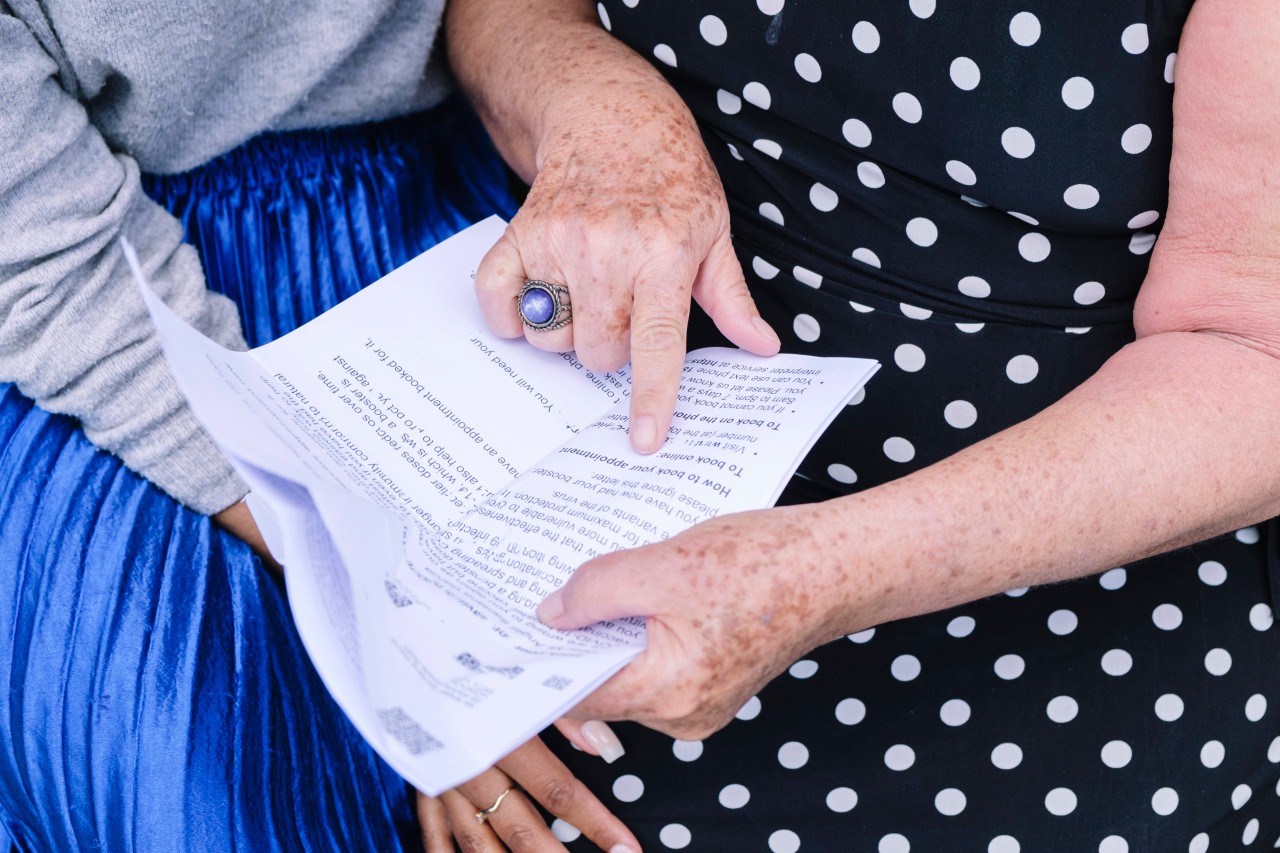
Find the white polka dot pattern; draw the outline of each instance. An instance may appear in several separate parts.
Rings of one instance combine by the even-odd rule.
[[[851,811],[857,805],[858,799],[856,792],[852,789],[845,787],[832,789],[827,795],[826,804],[833,812],[844,813]]]
[[[1064,787],[1058,787],[1050,791],[1045,798],[1045,808],[1051,814],[1059,817],[1068,815],[1075,811],[1079,800],[1076,795],[1071,789]]]
[[[1025,47],[1033,46],[1039,39],[1041,34],[1041,26],[1039,20],[1033,13],[1023,11],[1014,15],[1009,24],[1009,30],[1010,36],[1016,44]]]
[[[1021,765],[1023,753],[1020,747],[1012,743],[1003,743],[994,748],[991,754],[991,761],[994,766],[1003,770],[1009,770]]]
[[[840,723],[847,725],[855,725],[861,722],[866,716],[866,705],[856,698],[848,698],[841,701],[836,708],[835,714]]]
[[[1125,741],[1113,740],[1104,745],[1101,752],[1101,760],[1108,768],[1119,769],[1128,765],[1132,759],[1132,749]]]
[[[1082,110],[1086,108],[1093,102],[1094,94],[1094,88],[1091,82],[1083,77],[1072,77],[1063,84],[1061,95],[1063,102],[1070,108],[1074,110]]]
[[[687,848],[692,840],[692,835],[688,828],[681,824],[674,823],[663,826],[659,833],[659,841],[668,849],[678,850]]]
[[[550,827],[552,833],[555,838],[560,841],[566,843],[574,841],[581,837],[582,832],[574,826],[561,819],[557,818],[552,823]]]
[[[803,743],[792,741],[783,745],[778,752],[778,762],[785,768],[793,770],[803,767],[809,760],[809,750]]]
[[[793,830],[784,829],[775,831],[768,837],[768,846],[771,853],[796,853],[800,848],[800,838]]]
[[[915,124],[921,121],[923,114],[923,108],[918,98],[908,92],[900,92],[893,97],[892,101],[893,111],[906,123]]]
[[[867,54],[874,53],[880,45],[880,37],[878,29],[868,21],[859,21],[852,30],[852,41],[856,49]]]
[[[619,776],[613,783],[613,795],[622,802],[633,802],[639,799],[644,793],[644,785],[642,780],[637,776],[630,774]]]
[[[958,5],[952,0],[900,0],[883,4],[764,0],[743,4],[660,4],[649,0],[601,0],[601,20],[678,82],[708,137],[733,210],[735,239],[749,287],[787,349],[829,355],[874,355],[883,366],[868,388],[850,400],[800,470],[820,495],[866,491],[924,467],[1029,416],[1072,390],[1128,340],[1130,312],[1165,221],[1172,93],[1182,0],[1157,16],[1138,0],[1090,1],[1064,12],[1039,3]],[[1258,674],[1280,645],[1269,593],[1258,572],[1271,529],[1257,524],[1220,541],[1060,585],[1016,589],[948,611],[869,628],[803,655],[708,742],[678,741],[659,756],[676,771],[619,770],[643,780],[637,806],[668,817],[645,830],[657,849],[879,850],[888,853],[932,849],[923,821],[958,833],[955,848],[1011,853],[1069,836],[1082,851],[1233,849],[1256,816],[1261,842],[1276,783],[1248,777],[1262,752],[1280,765],[1280,739],[1274,736],[1276,690]],[[1231,829],[1196,835],[1206,809],[1234,811]],[[984,538],[1011,535],[997,503],[981,517]],[[1014,800],[1028,804],[1011,824],[999,808]],[[656,758],[633,749],[624,760],[643,768]],[[886,817],[904,809],[921,818],[913,824]],[[883,531],[927,540],[930,531]]]
[[[1057,696],[1049,702],[1046,711],[1048,717],[1056,723],[1065,724],[1075,719],[1079,710],[1078,703],[1069,696]]]
[[[1162,816],[1167,816],[1172,814],[1178,808],[1179,802],[1179,797],[1177,791],[1169,787],[1162,787],[1154,793],[1151,799],[1151,807],[1156,814]]]
[[[971,715],[971,710],[969,704],[960,699],[952,699],[943,704],[939,713],[940,718],[944,724],[953,727],[961,726],[968,721]]]
[[[915,764],[915,752],[908,746],[899,744],[891,747],[885,752],[884,761],[887,768],[897,771],[905,771]]]
[[[705,747],[701,741],[696,741],[674,740],[672,747],[673,755],[680,760],[686,762],[692,762],[700,758]]]
[[[747,721],[755,719],[760,713],[762,709],[762,703],[758,697],[752,696],[744,705],[735,716],[737,720]]]
[[[733,809],[741,808],[749,802],[750,798],[749,790],[745,786],[738,784],[731,784],[724,787],[720,792],[718,797],[720,804],[726,808]]]
[[[707,43],[714,46],[720,46],[726,43],[727,37],[727,30],[723,20],[713,15],[707,15],[701,21],[699,27],[700,33]]]
[[[1050,614],[1048,618],[1048,627],[1051,632],[1059,636],[1065,636],[1072,633],[1076,628],[1078,624],[1078,618],[1072,611],[1063,609],[1064,610],[1057,610]]]

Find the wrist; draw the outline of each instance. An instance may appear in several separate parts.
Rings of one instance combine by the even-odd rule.
[[[559,69],[542,82],[534,102],[541,105],[527,131],[539,171],[553,150],[582,146],[584,138],[612,137],[618,145],[638,150],[646,148],[646,138],[658,145],[674,131],[692,137],[702,146],[696,123],[683,100],[654,66],[595,24],[577,26],[582,36],[576,39],[563,37],[548,61]],[[653,150],[642,150],[646,157]]]
[[[934,561],[929,556],[935,546],[928,531],[915,525],[920,519],[898,506],[884,485],[874,490],[814,504],[808,522],[813,551],[812,570],[821,587],[829,591],[823,598],[822,612],[814,614],[815,623],[825,622],[831,628],[820,642],[949,606],[938,593],[942,587],[929,581]]]
[[[267,567],[278,572],[282,569],[268,549],[264,538],[246,502],[242,500],[213,515],[212,520],[218,525],[246,543],[263,561]]]
[[[447,5],[445,19],[446,43],[451,67],[504,158],[527,182],[533,183],[537,148],[546,131],[548,113],[584,80],[598,84],[612,79],[619,67],[626,67],[626,49],[602,28],[591,2],[565,2],[561,0],[454,0]]]
[[[892,606],[895,583],[880,567],[886,564],[871,553],[874,539],[856,501],[858,496],[815,503],[781,507],[763,512],[775,523],[754,525],[759,532],[769,531],[769,539],[749,544],[761,557],[768,577],[752,579],[750,584],[762,590],[768,603],[763,620],[783,631],[779,638],[785,647],[783,656],[792,659],[837,638],[898,618]]]

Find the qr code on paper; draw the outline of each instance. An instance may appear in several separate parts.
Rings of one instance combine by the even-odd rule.
[[[386,731],[398,740],[412,755],[416,755],[442,748],[443,744],[420,727],[418,723],[399,707],[378,710],[378,716]]]

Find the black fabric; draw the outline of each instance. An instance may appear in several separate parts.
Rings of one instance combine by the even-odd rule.
[[[691,105],[727,187],[739,256],[762,311],[791,351],[877,357],[885,366],[815,447],[785,499],[817,500],[874,486],[930,464],[1045,407],[1082,382],[1132,337],[1131,310],[1166,208],[1175,53],[1189,1],[1103,3],[782,0],[679,2],[603,0],[604,25],[662,69]],[[1266,559],[1276,554],[1274,523],[1073,583],[1007,593],[946,612],[887,625],[816,650],[754,699],[734,723],[702,744],[680,744],[636,727],[622,727],[628,755],[612,767],[571,753],[565,757],[636,831],[648,850],[771,851],[1195,851],[1271,847],[1279,835],[1280,629],[1275,629]],[[706,323],[696,323],[693,344],[712,343]]]

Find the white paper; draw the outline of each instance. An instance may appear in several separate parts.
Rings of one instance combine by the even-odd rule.
[[[533,614],[537,604],[592,556],[667,538],[708,517],[770,505],[818,434],[878,366],[871,360],[779,356],[767,359],[728,349],[701,350],[689,355],[670,438],[659,453],[646,457],[631,451],[625,432],[629,373],[597,374],[565,355],[494,337],[485,327],[471,290],[475,266],[504,228],[492,217],[441,244],[295,332],[246,354],[227,351],[187,326],[155,297],[126,247],[175,375],[201,421],[253,489],[253,505],[273,551],[285,566],[290,603],[303,642],[336,701],[380,754],[416,788],[433,795],[475,776],[556,719],[643,650],[644,620],[635,617],[564,633],[544,627]]]

